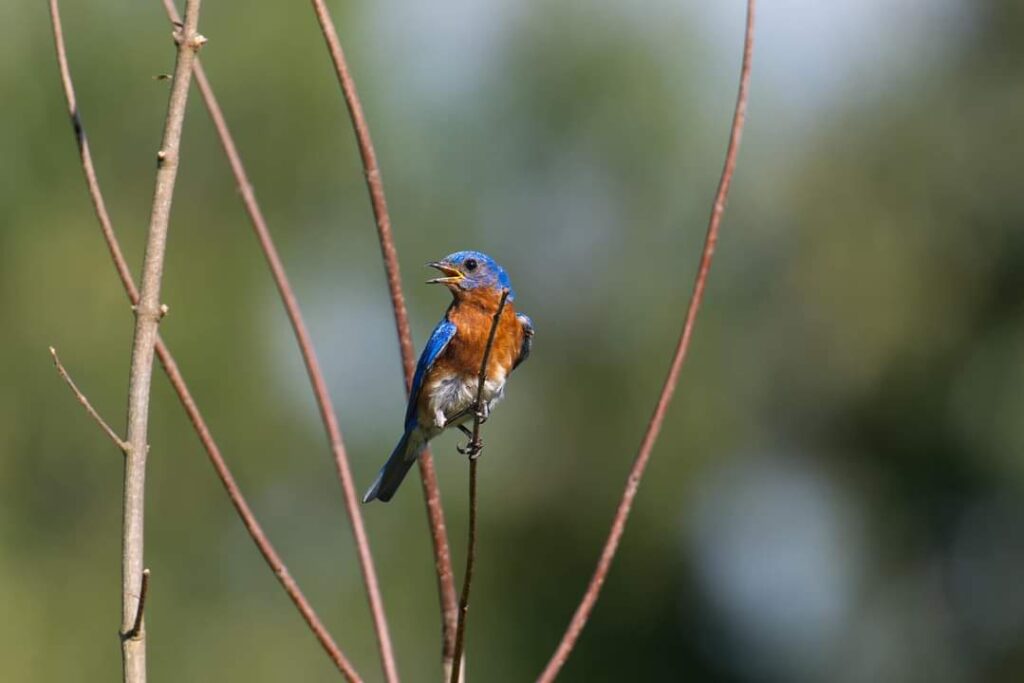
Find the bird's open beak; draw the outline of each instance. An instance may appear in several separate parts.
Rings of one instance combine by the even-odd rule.
[[[436,269],[442,272],[445,276],[427,280],[427,284],[453,284],[458,282],[464,278],[463,273],[456,268],[443,261],[435,261],[427,264],[428,266]]]

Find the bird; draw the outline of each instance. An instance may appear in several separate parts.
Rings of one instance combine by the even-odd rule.
[[[429,441],[452,426],[470,434],[464,423],[476,417],[476,401],[481,367],[491,328],[503,294],[507,290],[506,301],[495,331],[481,396],[480,420],[486,420],[495,404],[502,398],[507,377],[530,356],[534,331],[532,320],[515,309],[515,294],[505,270],[490,257],[478,251],[459,251],[426,265],[439,270],[443,276],[428,280],[427,284],[442,284],[450,290],[453,300],[429,337],[418,361],[408,398],[403,435],[363,498],[364,504],[373,500],[390,501],[409,470]]]

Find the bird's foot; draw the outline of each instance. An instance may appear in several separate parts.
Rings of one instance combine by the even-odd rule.
[[[476,460],[480,455],[483,448],[483,442],[479,438],[475,439],[472,431],[460,424],[458,428],[466,435],[469,440],[466,444],[461,446],[457,445],[456,447],[459,453],[468,456],[470,460]]]

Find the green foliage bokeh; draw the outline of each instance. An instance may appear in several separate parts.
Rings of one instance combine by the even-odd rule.
[[[1024,17],[1015,2],[988,0],[963,8],[952,38],[868,88],[850,87],[809,111],[792,102],[807,94],[755,71],[751,116],[707,298],[682,384],[603,596],[563,680],[1019,680],[1024,673],[1024,617],[1004,623],[975,604],[989,584],[1012,606],[1024,601],[1020,586],[968,570],[990,557],[1024,558],[1024,277],[1024,42]],[[468,645],[470,677],[487,681],[529,681],[546,663],[588,579],[678,333],[727,136],[740,52],[740,23],[719,41],[700,29],[699,8],[630,10],[565,2],[489,5],[487,21],[465,7],[437,8],[434,30],[477,20],[480,31],[425,31],[415,10],[363,2],[332,7],[361,92],[383,169],[415,336],[421,342],[447,303],[445,293],[421,285],[422,263],[463,247],[485,250],[505,265],[538,330],[534,354],[509,386],[506,401],[485,428],[479,557]],[[117,673],[121,459],[57,380],[46,350],[52,344],[96,407],[121,427],[133,320],[96,226],[70,133],[43,4],[14,1],[0,8],[9,35],[0,44],[0,580],[0,674],[6,681],[105,680]],[[164,282],[164,335],[253,508],[340,645],[368,680],[379,679],[373,634],[330,455],[289,329],[206,113],[195,92],[189,106]],[[202,54],[303,307],[327,375],[357,480],[367,484],[399,435],[403,395],[398,353],[372,219],[349,123],[312,14],[302,3],[244,7],[208,2],[200,26],[211,41]],[[154,381],[147,501],[149,666],[154,680],[333,680],[332,668],[243,531],[164,377]],[[702,579],[694,507],[720,470],[781,461],[829,480],[861,529],[845,567],[857,566],[853,600],[819,664],[742,664],[749,652]],[[80,107],[115,226],[135,271],[141,259],[160,130],[173,58],[167,22],[157,1],[62,7]],[[437,680],[439,644],[435,581],[419,486],[410,481],[392,504],[363,508],[405,680]],[[466,468],[449,434],[435,448],[458,572],[464,549]],[[897,643],[879,655],[864,632],[876,628]],[[913,620],[937,613],[954,622],[920,630]],[[997,508],[983,534],[972,513]],[[779,49],[770,30],[758,36],[767,54]]]

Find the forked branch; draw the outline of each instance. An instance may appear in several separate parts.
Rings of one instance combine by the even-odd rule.
[[[174,358],[166,344],[158,337],[156,343],[156,352],[165,372],[230,499],[248,532],[273,573],[323,648],[339,670],[350,683],[359,683],[361,679],[328,632],[260,525],[241,491],[180,371]],[[50,0],[50,6],[56,48],[62,83],[79,149],[81,162],[90,196],[107,246],[127,296],[133,305],[138,302],[138,292],[113,228],[97,178],[87,137],[78,112],[56,0]]]
[[[755,0],[748,0],[744,44],[739,88],[724,165],[712,208],[701,258],[685,317],[683,328],[674,353],[671,365],[631,470],[596,568],[584,595],[555,653],[538,679],[538,683],[550,683],[555,679],[574,647],[598,598],[619,544],[642,477],[661,429],[664,418],[674,393],[688,349],[697,316],[703,297],[718,237],[720,223],[730,188],[746,116],[754,35]]]

